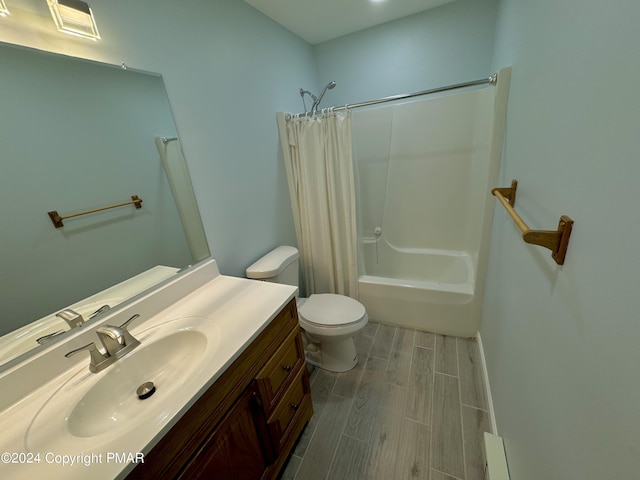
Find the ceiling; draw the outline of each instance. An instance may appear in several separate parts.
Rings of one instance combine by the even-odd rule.
[[[455,0],[246,0],[244,1],[311,44],[320,43],[344,35],[420,12]]]

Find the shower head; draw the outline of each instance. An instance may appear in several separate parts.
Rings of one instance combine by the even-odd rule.
[[[336,87],[336,83],[335,81],[331,81],[325,86],[320,94],[317,99],[314,99],[314,102],[312,108],[312,113],[315,113],[324,95],[328,89],[332,89]]]
[[[330,81],[325,87],[322,93],[323,93],[328,89],[332,89],[336,86],[336,82],[334,81]]]

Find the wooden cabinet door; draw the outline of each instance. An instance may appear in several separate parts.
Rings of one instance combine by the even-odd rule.
[[[256,388],[252,385],[231,409],[180,475],[181,479],[194,479],[255,480],[260,479],[270,463],[267,445],[263,445],[259,432],[263,420],[260,406],[256,404],[257,392]]]

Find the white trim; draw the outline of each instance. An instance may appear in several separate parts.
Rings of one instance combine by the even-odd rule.
[[[482,374],[484,382],[490,420],[492,432],[493,434],[498,435],[498,432],[496,420],[491,391],[485,357],[483,344],[479,330],[477,333],[477,341],[480,360],[482,370]]]
[[[486,465],[485,474],[486,480],[508,480],[510,479],[504,445],[502,438],[484,431],[484,448]]]

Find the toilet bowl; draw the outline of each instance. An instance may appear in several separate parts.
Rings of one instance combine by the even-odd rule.
[[[297,298],[299,323],[303,331],[303,337],[307,362],[322,369],[338,372],[344,372],[356,367],[358,359],[353,336],[367,325],[368,318],[365,308],[360,302],[347,296],[335,294],[313,294],[308,298]],[[279,246],[246,269],[246,274],[248,278],[298,286],[298,271],[299,255],[296,248],[288,246]]]
[[[317,349],[307,348],[307,361],[311,364],[330,371],[339,372],[347,371],[356,366],[358,358],[353,338],[356,333],[366,326],[368,318],[365,308],[360,302],[346,296],[333,294],[313,294],[304,302],[300,302],[298,310],[299,323],[310,343],[317,345]]]

